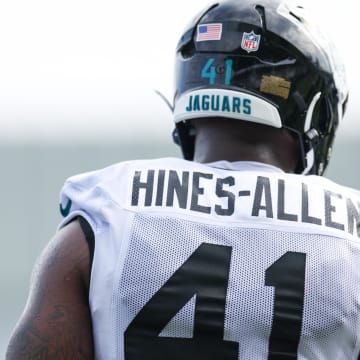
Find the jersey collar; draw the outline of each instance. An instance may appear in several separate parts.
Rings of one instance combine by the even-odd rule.
[[[239,161],[231,162],[223,160],[205,164],[211,167],[228,170],[241,171],[257,171],[266,172],[283,173],[285,172],[281,169],[277,167],[272,165],[259,162],[251,161]]]

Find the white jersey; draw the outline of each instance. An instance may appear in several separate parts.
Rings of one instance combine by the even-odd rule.
[[[314,360],[357,359],[360,349],[360,194],[354,190],[340,186],[322,177],[287,174],[274,167],[251,162],[200,164],[179,159],[164,159],[123,162],[101,170],[75,176],[67,180],[61,194],[62,210],[65,217],[60,227],[79,214],[87,219],[95,234],[95,249],[92,267],[89,298],[97,359],[142,360],[156,359],[179,360],[224,359],[228,360],[287,359]]]

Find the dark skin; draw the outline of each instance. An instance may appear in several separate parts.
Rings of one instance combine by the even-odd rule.
[[[61,360],[76,359],[93,359],[93,344],[91,322],[88,301],[89,271],[90,264],[88,247],[82,230],[78,221],[73,221],[54,236],[39,258],[33,272],[29,297],[24,311],[11,337],[7,351],[6,360],[35,359],[40,360],[51,359]]]
[[[289,173],[294,173],[299,157],[299,148],[298,141],[291,135],[289,131],[283,128],[280,129],[259,124],[238,120],[218,118],[211,118],[209,119],[200,119],[192,120],[192,124],[196,131],[196,136],[194,160],[201,163],[206,163],[220,160],[237,161],[254,161],[276,166]]]
[[[39,360],[54,359],[59,360],[78,359],[94,359],[92,329],[88,298],[90,263],[89,249],[79,222],[75,220],[59,231],[55,235],[38,260],[33,273],[28,301],[24,311],[12,334],[7,351],[6,360]],[[266,126],[235,120],[213,118],[192,121],[197,133],[194,160],[202,163],[220,160],[237,161],[255,161],[277,166],[287,172],[294,172],[297,162],[299,151],[298,143],[287,130],[271,128]]]

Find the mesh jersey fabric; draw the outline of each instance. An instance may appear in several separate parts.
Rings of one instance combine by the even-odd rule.
[[[73,217],[81,215],[89,222],[96,236],[89,297],[97,359],[293,359],[309,360],[356,359],[359,353],[360,257],[360,192],[336,184],[322,177],[286,174],[273,167],[257,163],[242,162],[234,163],[221,162],[205,165],[178,159],[166,158],[125,162],[96,171],[71,177],[65,183],[60,195],[61,205],[72,204],[59,227],[63,226]]]

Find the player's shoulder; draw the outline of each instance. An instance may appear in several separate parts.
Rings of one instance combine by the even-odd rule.
[[[293,175],[300,177],[301,181],[311,186],[320,187],[336,195],[343,196],[347,196],[357,198],[360,200],[360,190],[341,184],[324,176],[314,175]]]
[[[95,218],[94,214],[97,214],[97,220],[101,219],[102,214],[101,209],[112,204],[122,204],[128,193],[133,181],[134,175],[137,171],[144,173],[151,168],[155,170],[168,167],[172,167],[176,168],[181,163],[186,161],[174,158],[153,159],[133,160],[120,162],[98,169],[91,171],[79,173],[66,179],[60,191],[60,212],[64,219],[62,223],[66,223],[71,218],[77,215],[85,217],[91,224],[95,223]]]
[[[81,196],[89,198],[108,199],[115,201],[119,196],[123,196],[136,174],[155,173],[161,169],[165,170],[170,169],[185,169],[190,170],[197,167],[193,162],[177,158],[158,158],[154,159],[139,159],[120,162],[92,171],[80,173],[72,176],[66,179],[61,190],[61,201],[66,203],[66,198],[77,196]]]
[[[91,171],[79,173],[71,176],[65,180],[65,185],[68,184],[81,188],[88,188],[100,185],[105,182],[110,182],[115,179],[118,181],[121,177],[125,177],[135,169],[141,170],[142,169],[176,168],[182,168],[186,167],[190,168],[194,167],[194,162],[189,161],[178,158],[169,158],[139,159],[124,161],[112,164],[103,168],[98,169]]]

